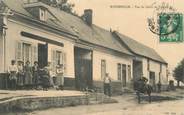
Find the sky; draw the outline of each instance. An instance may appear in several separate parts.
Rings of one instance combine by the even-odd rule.
[[[176,9],[175,12],[183,14],[184,10],[183,6],[184,2],[183,0],[130,0],[70,0],[70,2],[75,4],[75,8],[73,9],[80,15],[84,14],[83,13],[84,9],[92,9],[93,11],[93,23],[105,29],[110,30],[110,28],[130,37],[154,49],[167,61],[169,65],[169,69],[172,71],[175,67],[184,57],[184,42],[178,43],[160,43],[159,40],[159,36],[153,33],[149,30],[147,19],[154,16],[158,11],[153,8],[138,8],[136,7],[141,7],[150,6],[152,3],[155,6],[161,5],[163,2],[168,4],[174,8]],[[117,6],[112,8],[111,6]],[[128,9],[127,6],[131,6]],[[119,6],[121,7],[116,7]]]

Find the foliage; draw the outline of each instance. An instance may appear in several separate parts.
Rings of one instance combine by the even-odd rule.
[[[76,14],[73,10],[73,9],[75,6],[75,4],[67,2],[69,1],[67,0],[38,0],[44,3],[53,7],[55,7],[59,8],[59,9],[64,11],[68,13],[75,14],[76,16]]]
[[[184,80],[184,59],[183,59],[174,70],[173,73],[174,71],[173,75],[176,80],[179,81],[183,82]]]

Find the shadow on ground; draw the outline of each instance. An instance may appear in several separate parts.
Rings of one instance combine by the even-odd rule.
[[[158,102],[159,100],[159,102],[163,101],[167,101],[178,100],[184,97],[182,96],[171,97],[169,96],[157,96],[153,95],[152,97],[151,95],[151,101],[154,102]],[[141,100],[145,101],[149,101],[149,97],[147,96],[141,96]]]

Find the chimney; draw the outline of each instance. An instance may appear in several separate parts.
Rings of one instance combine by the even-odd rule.
[[[93,22],[92,23],[92,19],[93,15],[92,17],[93,13],[92,9],[85,9],[84,12],[84,16],[83,14],[84,18],[84,21],[90,26],[91,26]]]

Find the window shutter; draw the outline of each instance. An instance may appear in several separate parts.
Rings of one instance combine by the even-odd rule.
[[[64,73],[66,73],[66,70],[67,65],[66,61],[67,63],[66,54],[64,51],[62,54],[62,60],[64,68]]]
[[[64,64],[64,59],[63,61],[64,56],[64,54],[63,56],[64,52],[61,52],[60,55],[60,64]]]
[[[57,62],[56,57],[56,52],[57,51],[53,50],[51,52],[51,58],[52,56],[51,61],[53,69],[57,68],[56,67],[56,62],[57,64],[56,60]]]
[[[16,46],[15,50],[16,49],[15,53],[16,51],[15,56],[16,61],[17,60],[21,60],[22,62],[22,42],[18,41],[17,40]]]
[[[35,63],[33,62],[38,61],[38,50],[37,45],[32,45],[32,63]]]

